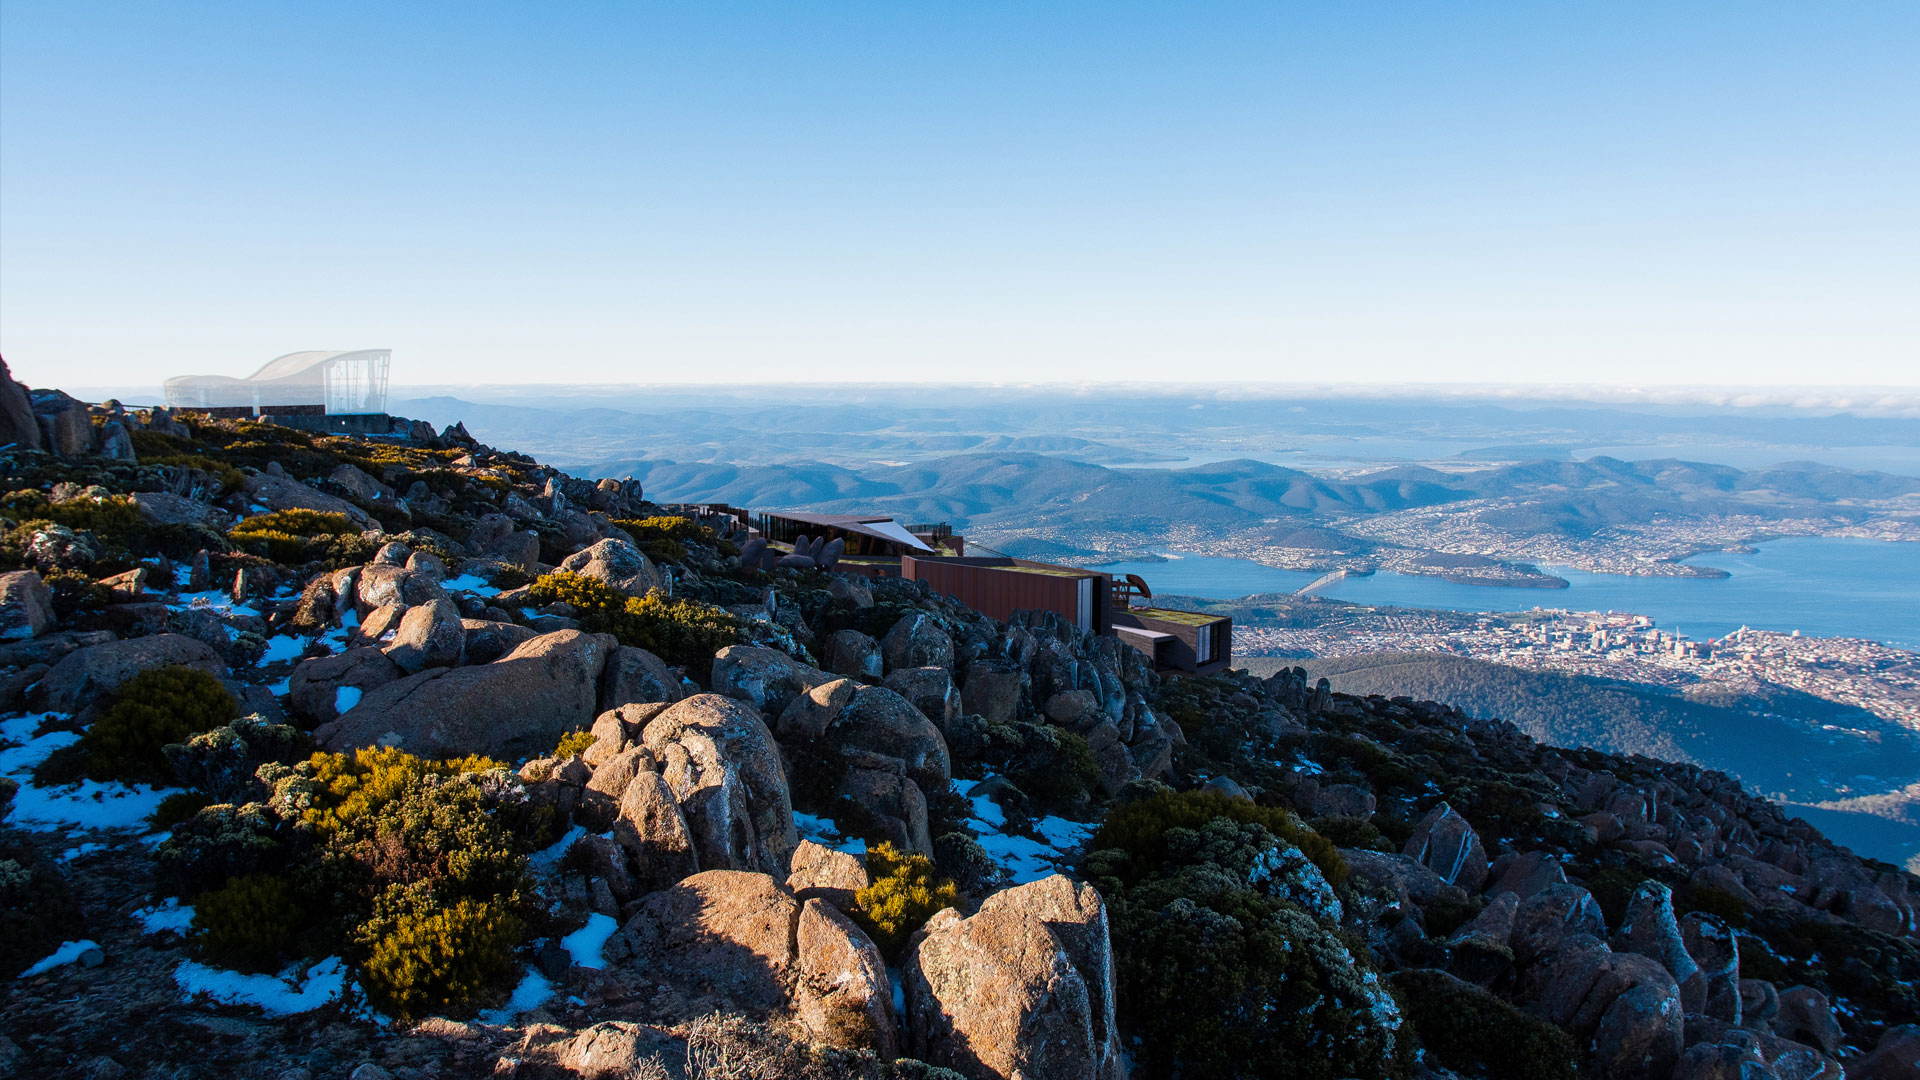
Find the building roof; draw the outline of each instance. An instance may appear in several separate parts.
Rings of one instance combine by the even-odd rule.
[[[363,353],[383,353],[388,350],[310,350],[287,354],[268,362],[247,379],[253,382],[274,381],[291,378],[338,360],[350,358]]]
[[[934,550],[890,517],[879,516],[817,514],[781,511],[769,512],[767,516],[819,526],[838,529],[902,545],[909,548],[930,552]]]

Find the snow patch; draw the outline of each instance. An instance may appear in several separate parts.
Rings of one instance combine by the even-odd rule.
[[[291,1015],[316,1009],[340,997],[346,986],[346,968],[340,957],[329,957],[302,971],[298,963],[291,965],[277,976],[248,974],[210,967],[191,960],[183,962],[174,973],[175,980],[188,1000],[203,994],[222,1004],[252,1005],[271,1015]]]
[[[76,962],[86,950],[99,948],[96,943],[87,939],[63,942],[55,952],[23,971],[18,978],[25,978],[35,976],[57,967]]]
[[[58,857],[60,862],[68,862],[106,849],[106,845],[95,842],[85,842],[66,850]]]
[[[168,605],[169,610],[177,611],[194,610],[209,610],[221,615],[261,615],[258,609],[242,603],[235,603],[228,592],[221,590],[210,590],[196,593],[182,593],[175,602]]]
[[[497,596],[502,590],[490,584],[486,579],[474,574],[465,574],[442,582],[442,587],[448,591],[466,592],[485,598]]]
[[[833,819],[797,812],[793,814],[796,829],[800,837],[830,848],[863,857],[867,849],[864,839],[845,837],[838,829]]]
[[[350,710],[358,704],[363,696],[363,692],[361,688],[350,686],[341,686],[336,689],[335,708],[337,714],[342,714]]]
[[[25,773],[42,762],[56,750],[79,741],[80,736],[76,733],[65,731],[55,731],[39,737],[31,737],[22,745],[0,750],[0,774]],[[33,727],[39,726],[37,719]]]
[[[555,843],[544,849],[529,856],[529,864],[531,869],[540,874],[549,875],[556,871],[560,862],[572,845],[587,833],[583,826],[575,825]]]
[[[586,926],[561,939],[560,943],[570,954],[576,966],[599,969],[605,966],[602,953],[605,943],[619,927],[618,921],[609,916],[597,912],[590,915]]]
[[[266,666],[271,664],[291,661],[299,658],[306,648],[306,641],[301,637],[283,634],[275,636],[267,640],[267,647],[255,666]]]
[[[177,898],[169,898],[163,904],[138,909],[130,913],[130,917],[142,925],[147,933],[173,932],[184,936],[190,931],[195,909],[190,905],[181,905]]]
[[[183,789],[84,780],[69,789],[40,788],[31,784],[28,777],[16,776],[22,785],[15,796],[9,822],[18,827],[43,832],[66,826],[92,830],[146,829],[146,822],[164,798]]]
[[[479,1017],[483,1022],[498,1025],[509,1025],[517,1015],[539,1007],[552,997],[554,990],[551,982],[532,967],[527,967],[525,976],[516,988],[506,1005],[502,1009],[480,1011]]]

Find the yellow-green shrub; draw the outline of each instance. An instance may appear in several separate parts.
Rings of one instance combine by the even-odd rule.
[[[449,776],[506,767],[503,763],[474,754],[460,759],[438,760],[424,759],[394,747],[364,747],[349,755],[323,752],[314,754],[306,764],[313,787],[313,804],[304,809],[300,819],[324,832],[332,832],[365,816],[420,784],[426,776]]]
[[[712,543],[715,539],[713,531],[682,516],[653,516],[639,519],[617,519],[614,524],[632,536],[641,551],[654,561],[683,562],[686,558],[685,541],[696,540]]]
[[[433,1012],[459,1010],[510,979],[517,967],[512,953],[523,931],[519,920],[506,902],[462,899],[441,910],[422,904],[368,925],[362,935],[367,958],[361,970],[361,980],[374,1006],[404,1021]]]
[[[229,531],[228,538],[237,548],[268,557],[283,563],[307,562],[330,538],[357,537],[361,531],[344,513],[315,511],[304,509],[290,509],[264,513],[243,519]]]
[[[1130,879],[1156,871],[1167,857],[1166,833],[1173,828],[1198,829],[1217,818],[1260,825],[1279,838],[1300,848],[1332,885],[1342,884],[1350,870],[1332,842],[1307,828],[1285,809],[1260,806],[1249,800],[1202,791],[1164,792],[1132,803],[1116,805],[1108,813],[1087,848],[1088,852],[1115,849],[1127,852]]]
[[[934,913],[958,904],[961,894],[953,881],[939,875],[932,860],[921,855],[902,852],[885,842],[869,848],[865,858],[870,884],[856,893],[856,918],[883,952],[891,953]]]
[[[583,753],[597,741],[590,730],[576,730],[562,736],[551,756],[563,759]]]
[[[112,703],[89,726],[79,743],[87,755],[89,771],[98,778],[127,779],[162,779],[169,774],[162,747],[224,725],[237,711],[237,701],[216,678],[198,669],[176,666],[149,670],[135,675],[119,688]]]
[[[298,893],[284,877],[271,874],[255,874],[235,877],[219,888],[199,895],[194,902],[193,943],[200,953],[216,965],[246,971],[273,971],[306,921]]]
[[[532,586],[528,598],[538,606],[562,602],[572,605],[576,617],[588,632],[613,634],[622,644],[648,649],[671,664],[683,665],[702,675],[710,668],[712,657],[719,649],[746,640],[742,621],[720,607],[693,600],[674,599],[657,590],[642,598],[629,597],[600,580],[568,572],[558,572],[541,576]]]

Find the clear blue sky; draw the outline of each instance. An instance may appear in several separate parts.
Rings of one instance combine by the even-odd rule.
[[[744,4],[0,3],[0,352],[33,383],[138,384],[187,370],[235,374],[296,348],[391,346],[400,382],[843,380],[1481,381],[1920,385],[1920,3]]]

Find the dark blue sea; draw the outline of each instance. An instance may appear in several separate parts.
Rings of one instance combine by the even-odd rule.
[[[1571,583],[1565,590],[1455,584],[1431,577],[1384,573],[1340,581],[1317,595],[1360,603],[1470,611],[1511,612],[1540,607],[1627,612],[1650,616],[1664,629],[1683,632],[1696,639],[1718,637],[1741,626],[1827,637],[1859,637],[1920,651],[1920,545],[1844,538],[1790,538],[1764,543],[1752,554],[1717,552],[1692,557],[1687,562],[1729,571],[1725,579],[1624,576],[1542,567]],[[1156,592],[1226,600],[1251,594],[1295,591],[1320,576],[1316,573],[1281,570],[1246,560],[1167,552],[1169,561],[1107,564],[1102,571],[1140,574]]]

